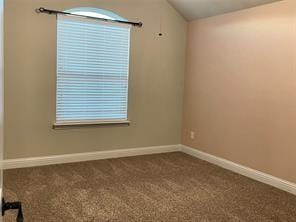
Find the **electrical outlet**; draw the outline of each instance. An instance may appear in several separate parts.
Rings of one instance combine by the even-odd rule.
[[[193,141],[195,138],[195,132],[194,131],[190,131],[190,137]]]

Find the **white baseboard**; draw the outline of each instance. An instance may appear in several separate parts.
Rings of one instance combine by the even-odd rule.
[[[261,182],[272,186],[290,193],[296,195],[296,184],[287,181],[262,172],[252,169],[230,161],[198,150],[187,146],[181,145],[168,145],[164,146],[158,146],[139,148],[123,149],[108,151],[102,151],[85,153],[81,153],[61,155],[41,157],[28,158],[12,159],[8,159],[3,161],[3,169],[9,169],[22,168],[39,166],[68,163],[107,159],[135,156],[144,155],[164,153],[175,152],[179,151],[203,160],[229,170]]]
[[[217,157],[190,147],[184,146],[182,146],[182,151],[185,153],[190,155],[221,167],[226,169],[237,173],[253,179],[255,180],[272,186],[290,193],[296,195],[296,184],[276,177],[247,167],[241,165],[222,158]]]
[[[182,147],[181,145],[168,145],[164,146],[158,146],[139,148],[122,149],[107,151],[103,151],[83,153],[60,155],[41,157],[26,158],[12,159],[8,159],[3,161],[3,169],[10,169],[31,167],[48,165],[69,163],[78,162],[97,160],[106,159],[143,155],[155,154],[172,152],[181,151]]]

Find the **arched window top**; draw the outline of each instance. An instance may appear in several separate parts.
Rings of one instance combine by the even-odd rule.
[[[78,8],[74,8],[64,11],[66,12],[73,13],[73,14],[89,16],[94,17],[107,19],[116,20],[120,20],[127,21],[127,20],[111,11],[106,10],[102,9],[87,7],[80,7]]]

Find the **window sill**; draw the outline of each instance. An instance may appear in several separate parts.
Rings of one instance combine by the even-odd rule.
[[[92,127],[109,126],[128,126],[130,125],[130,121],[103,121],[99,122],[76,122],[58,123],[54,123],[53,128],[54,129],[58,130],[60,129],[79,128]]]

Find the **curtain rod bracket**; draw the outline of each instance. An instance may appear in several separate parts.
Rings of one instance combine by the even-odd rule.
[[[38,8],[35,10],[37,14],[38,12],[38,14],[44,12],[46,10],[42,7]]]

